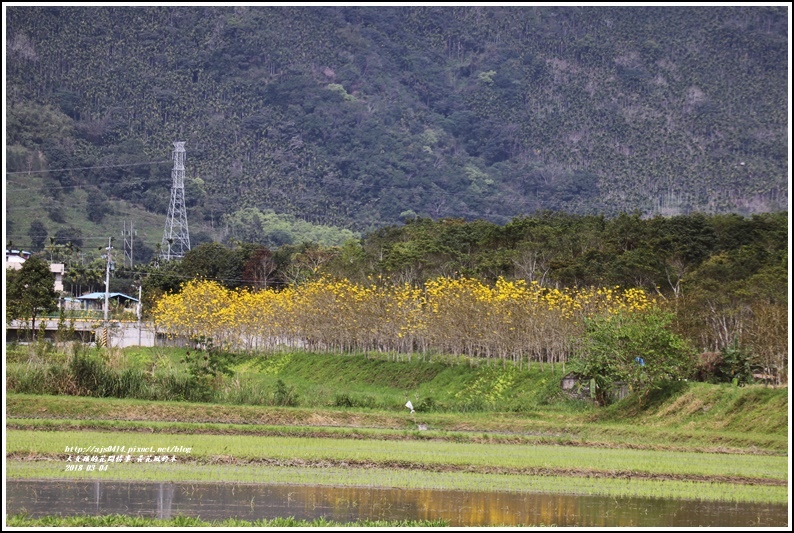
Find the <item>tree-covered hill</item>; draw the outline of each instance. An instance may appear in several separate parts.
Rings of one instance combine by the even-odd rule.
[[[756,7],[72,7],[16,6],[6,7],[7,172],[79,168],[36,175],[36,193],[49,208],[49,228],[61,228],[57,206],[83,205],[89,229],[113,214],[117,201],[163,217],[168,207],[172,141],[186,141],[186,185],[190,226],[218,238],[244,233],[247,240],[279,245],[277,236],[249,226],[235,230],[234,222],[277,214],[364,232],[414,216],[480,218],[498,223],[541,210],[613,215],[637,209],[646,214],[739,212],[745,214],[785,209],[788,192],[788,50],[787,7]],[[17,211],[8,211],[14,235],[27,234],[30,220]],[[25,174],[11,174],[14,183],[24,183]],[[160,241],[153,230],[148,246]]]

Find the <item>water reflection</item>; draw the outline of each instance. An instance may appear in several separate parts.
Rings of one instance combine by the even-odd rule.
[[[7,514],[15,514],[24,510],[34,517],[49,515],[118,514],[171,518],[178,515],[197,516],[205,520],[215,520],[233,517],[248,520],[291,516],[311,520],[322,517],[341,522],[369,519],[391,520],[402,519],[447,519],[452,526],[540,525],[604,527],[689,527],[697,526],[736,527],[756,526],[783,527],[788,525],[787,505],[705,502],[549,494],[479,493],[452,491],[287,485],[262,485],[195,483],[139,483],[96,481],[75,482],[25,481],[7,481],[6,488]]]

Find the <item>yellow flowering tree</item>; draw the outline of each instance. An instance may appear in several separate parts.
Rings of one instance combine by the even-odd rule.
[[[643,311],[656,304],[642,289],[601,288],[563,289],[542,287],[536,282],[498,280],[492,287],[477,279],[442,277],[428,281],[421,287],[405,283],[395,283],[379,278],[360,284],[344,279],[321,278],[281,290],[231,291],[212,281],[192,281],[183,285],[181,292],[164,296],[158,301],[153,314],[158,327],[169,334],[189,338],[213,338],[218,345],[248,351],[270,350],[280,345],[301,346],[318,351],[350,352],[371,351],[410,353],[415,351],[496,359],[520,364],[524,361],[563,362],[575,351],[585,333],[585,318]]]

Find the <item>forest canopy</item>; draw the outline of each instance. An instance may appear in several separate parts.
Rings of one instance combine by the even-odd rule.
[[[7,166],[10,173],[52,171],[34,176],[53,232],[71,224],[94,230],[116,223],[128,204],[143,219],[163,217],[168,207],[172,141],[186,141],[186,196],[190,224],[215,240],[231,239],[224,216],[235,218],[249,208],[361,233],[399,222],[405,217],[482,219],[501,224],[543,210],[610,216],[638,210],[643,214],[734,213],[749,214],[785,209],[788,188],[787,9],[771,6],[546,7],[542,6],[350,7],[180,7],[14,6],[7,8]],[[33,221],[26,212],[8,212],[19,243]],[[281,233],[262,233],[263,244],[288,242]],[[21,203],[18,180],[9,178],[9,198]],[[159,239],[153,222],[146,243],[153,248]]]

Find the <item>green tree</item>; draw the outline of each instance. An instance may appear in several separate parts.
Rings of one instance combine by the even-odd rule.
[[[44,244],[48,235],[48,231],[44,223],[37,219],[31,222],[28,232],[28,235],[31,240],[31,247],[33,251],[40,251],[44,248]]]
[[[187,278],[205,279],[221,281],[222,282],[229,264],[231,253],[230,249],[219,243],[212,242],[208,243],[203,243],[187,252],[179,265],[178,269],[179,273]]]
[[[582,350],[578,358],[579,370],[586,377],[594,380],[596,387],[595,396],[601,406],[607,404],[616,382],[626,382],[631,391],[637,393],[640,401],[654,388],[658,387],[664,382],[688,377],[692,372],[695,352],[684,339],[669,329],[674,315],[658,310],[641,313],[625,313],[586,320],[586,331]]]
[[[19,271],[7,270],[6,293],[7,297],[6,306],[7,319],[31,320],[31,330],[36,336],[36,318],[53,311],[57,308],[57,294],[54,289],[54,276],[50,271],[49,265],[44,259],[34,256],[27,259]]]
[[[66,245],[71,242],[73,246],[81,247],[84,245],[83,240],[83,234],[80,228],[71,226],[57,230],[54,237],[56,245]]]
[[[178,261],[164,261],[156,265],[152,264],[139,267],[145,274],[142,278],[142,305],[145,313],[154,308],[157,300],[167,293],[175,293],[179,292],[181,284],[191,278],[183,276],[180,269],[181,265]]]

